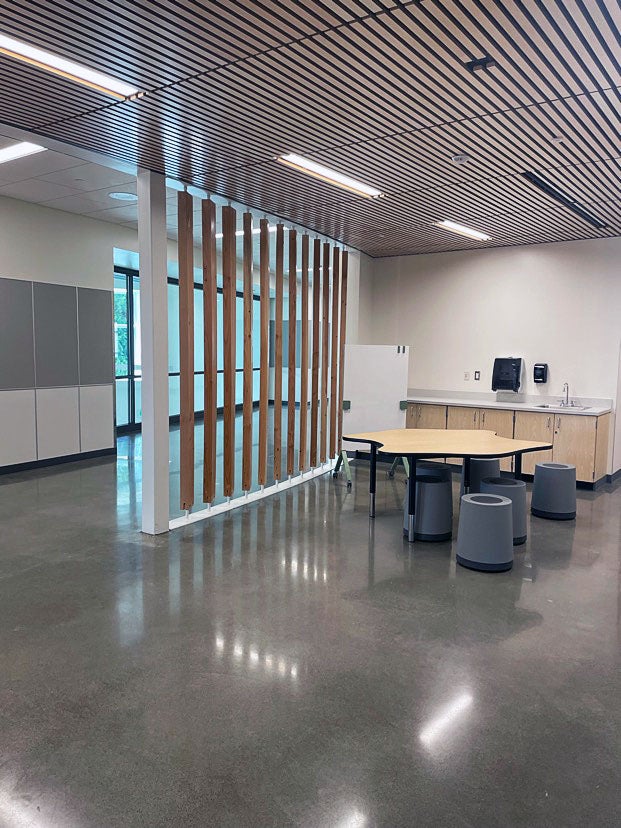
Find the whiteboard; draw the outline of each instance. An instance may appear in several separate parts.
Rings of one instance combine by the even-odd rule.
[[[343,412],[343,435],[367,431],[385,430],[405,427],[405,411],[400,410],[400,401],[405,400],[408,392],[409,346],[385,345],[346,345],[345,350],[343,399],[350,402],[350,409]]]

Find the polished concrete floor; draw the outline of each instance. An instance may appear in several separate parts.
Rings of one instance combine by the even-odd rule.
[[[328,476],[236,512],[152,540],[138,534],[139,466],[131,458],[0,477],[0,744],[0,825],[4,828],[112,828],[118,826],[289,826],[347,828],[382,826],[616,826],[621,824],[621,756],[620,593],[621,486],[579,493],[577,522],[555,523],[532,518],[528,544],[516,551],[516,565],[510,573],[484,574],[456,568],[451,543],[409,545],[402,540],[400,512],[404,478],[379,479],[377,520],[367,518],[367,469],[358,466],[352,491]]]

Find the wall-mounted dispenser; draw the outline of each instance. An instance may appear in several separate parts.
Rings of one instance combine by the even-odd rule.
[[[492,377],[492,391],[510,391],[516,392],[520,389],[523,359],[511,357],[509,358],[495,358],[494,363]]]
[[[534,383],[539,384],[547,383],[548,379],[548,363],[536,363],[533,368],[533,377]]]

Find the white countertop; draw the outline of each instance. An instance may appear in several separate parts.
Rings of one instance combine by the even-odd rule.
[[[612,411],[612,402],[608,400],[583,398],[579,400],[580,404],[588,407],[582,410],[575,408],[558,406],[558,398],[521,399],[499,401],[492,398],[492,395],[477,397],[473,395],[468,397],[451,396],[449,391],[446,396],[440,393],[418,392],[410,390],[406,402],[494,409],[519,410],[547,414],[567,414],[589,416],[599,416]],[[550,408],[543,408],[541,404],[550,404]]]

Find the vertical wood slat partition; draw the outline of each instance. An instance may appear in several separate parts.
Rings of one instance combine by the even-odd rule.
[[[193,250],[193,203],[191,195],[186,192],[178,192],[178,252],[179,274],[179,334],[180,356],[180,505],[182,510],[190,510],[194,501],[194,307]]]
[[[288,382],[287,419],[287,475],[292,476],[294,472],[295,440],[295,433],[296,351],[297,284],[297,239],[295,229],[289,229],[289,254],[288,283],[289,296],[288,309]]]
[[[320,353],[320,289],[321,279],[320,275],[321,255],[321,243],[319,239],[315,239],[313,249],[313,314],[312,327],[313,331],[312,346],[312,368],[310,409],[311,413],[310,456],[310,466],[313,468],[317,466],[318,409],[319,399],[319,375]]]
[[[299,427],[299,450],[298,467],[301,472],[307,469],[307,425],[308,403],[308,322],[309,298],[308,293],[309,237],[305,233],[302,237],[301,252],[301,342],[300,367],[300,404]]]
[[[224,463],[223,488],[225,497],[233,496],[235,473],[235,416],[236,352],[236,210],[229,206],[223,206],[222,211],[222,234],[223,310],[223,340],[224,414],[223,445]]]
[[[339,348],[339,380],[338,403],[338,424],[337,447],[337,453],[342,452],[343,412],[344,372],[346,332],[347,290],[348,266],[348,252],[343,250],[341,262],[341,290],[340,313]]]
[[[331,373],[330,396],[330,422],[329,445],[329,459],[334,458],[336,451],[337,441],[336,437],[337,423],[337,396],[338,362],[339,316],[339,276],[340,250],[334,246],[333,252],[332,287],[332,311],[331,316],[332,320],[331,341]]]
[[[244,347],[243,360],[243,439],[242,462],[242,490],[247,492],[251,489],[252,469],[252,431],[253,409],[252,333],[253,321],[253,284],[252,277],[253,255],[252,230],[252,213],[244,212],[243,217],[243,304],[244,311],[243,338]]]
[[[210,503],[215,499],[216,475],[216,432],[217,410],[217,268],[216,245],[216,204],[210,200],[203,200],[202,205],[203,294],[204,346],[204,452],[203,475],[203,502]]]
[[[266,484],[267,468],[268,403],[269,383],[269,319],[270,311],[269,304],[270,300],[269,291],[269,225],[267,219],[260,219],[260,248],[259,252],[260,262],[260,383],[259,406],[259,434],[258,457],[258,483],[262,486]]]
[[[323,303],[322,308],[322,357],[321,380],[321,411],[320,434],[320,462],[325,464],[327,450],[328,378],[329,356],[328,346],[329,340],[329,307],[330,285],[329,278],[330,247],[329,243],[323,243],[323,272],[322,277],[323,281],[322,288]]]
[[[274,361],[274,477],[277,482],[281,479],[282,427],[282,374],[283,352],[282,330],[283,324],[283,291],[284,269],[284,225],[278,223],[276,233],[276,263],[275,286],[275,319],[274,326],[275,330]]]

